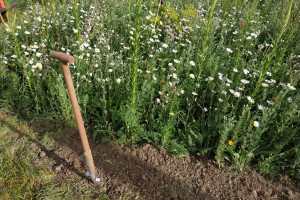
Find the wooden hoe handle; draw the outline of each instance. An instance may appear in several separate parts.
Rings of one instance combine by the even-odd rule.
[[[74,57],[64,53],[53,51],[50,54],[52,58],[59,60],[61,63],[63,72],[68,90],[74,113],[80,136],[82,145],[84,150],[84,154],[88,167],[89,171],[89,175],[94,183],[98,185],[99,185],[100,181],[100,179],[96,178],[96,172],[94,163],[90,147],[89,145],[87,136],[80,110],[72,80],[71,74],[69,68],[68,63],[74,63]]]
[[[56,59],[62,63],[67,64],[65,63],[73,64],[74,62],[74,57],[67,54],[55,51],[51,51],[50,56],[55,59]]]

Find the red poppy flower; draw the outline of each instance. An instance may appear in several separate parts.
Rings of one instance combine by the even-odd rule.
[[[243,21],[241,24],[240,22],[240,26],[243,27],[244,25]]]

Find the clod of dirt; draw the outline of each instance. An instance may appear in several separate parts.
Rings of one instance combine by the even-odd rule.
[[[40,152],[40,148],[37,144],[33,143],[31,143],[29,148],[32,152],[36,152],[36,153]]]
[[[43,158],[47,155],[46,154],[44,151],[41,151],[39,154],[40,157]]]
[[[60,172],[62,169],[63,165],[61,164],[55,167],[55,171]]]

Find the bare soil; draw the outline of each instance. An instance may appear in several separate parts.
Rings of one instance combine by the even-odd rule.
[[[203,157],[198,157],[192,156],[185,158],[180,158],[170,154],[164,149],[159,150],[149,144],[145,144],[140,147],[130,147],[110,142],[102,143],[94,143],[90,142],[94,159],[97,169],[97,174],[103,183],[97,190],[101,193],[107,193],[113,200],[125,195],[130,199],[171,199],[169,200],[184,199],[191,200],[198,199],[202,200],[227,199],[300,199],[300,190],[296,187],[295,183],[286,176],[281,176],[275,179],[268,178],[261,175],[253,170],[248,172],[238,173],[234,168],[227,164],[219,168],[214,160]],[[38,141],[31,139],[31,149],[36,155],[36,160],[32,162],[47,162],[50,169],[55,172],[57,181],[64,179],[75,179],[86,184],[90,184],[92,189],[96,189],[95,188],[85,175],[87,168],[84,158],[80,139],[77,129],[65,128],[62,133],[57,134],[54,129],[48,127],[44,134],[47,134],[51,139],[47,145],[43,145]],[[49,124],[42,120],[38,120],[31,123],[31,128],[36,131],[44,130]],[[18,131],[18,127],[10,127],[16,131]]]

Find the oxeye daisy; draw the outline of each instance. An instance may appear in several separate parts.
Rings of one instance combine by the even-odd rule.
[[[229,53],[233,53],[233,50],[229,48],[226,48],[226,51]]]
[[[194,79],[195,77],[195,75],[193,74],[188,75],[190,76],[190,78]]]
[[[204,80],[209,82],[215,79],[211,77],[209,77]]]
[[[258,121],[254,121],[253,126],[255,127],[259,127],[259,122]]]
[[[117,78],[116,81],[119,85],[121,83],[121,79],[119,78]]]
[[[244,79],[243,79],[240,81],[244,84],[248,84],[250,82],[248,80]]]
[[[189,64],[193,66],[195,66],[195,62],[194,61],[190,61]]]
[[[258,107],[259,110],[264,110],[265,109],[264,106],[263,106],[259,104]]]
[[[292,90],[296,90],[296,88],[289,83],[288,82],[287,87]]]
[[[37,63],[36,66],[40,69],[42,69],[42,64],[41,63]]]
[[[248,101],[253,104],[254,103],[256,102],[249,96],[247,96]]]
[[[180,64],[180,61],[176,59],[174,59],[174,62],[178,64],[179,62]]]
[[[240,93],[239,92],[235,92],[234,95],[236,97],[240,97]]]
[[[168,48],[168,45],[167,44],[163,44],[162,47],[167,48]]]

